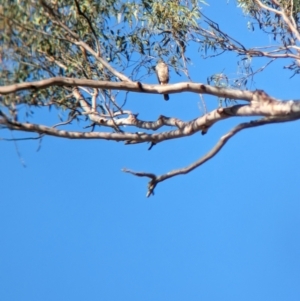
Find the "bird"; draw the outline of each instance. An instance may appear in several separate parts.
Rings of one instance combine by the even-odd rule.
[[[161,85],[165,85],[168,84],[169,80],[169,72],[168,65],[161,59],[159,59],[157,64],[155,68],[158,80]],[[164,94],[164,100],[169,100],[169,96],[168,94]]]

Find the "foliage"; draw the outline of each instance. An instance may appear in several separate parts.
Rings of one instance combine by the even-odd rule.
[[[171,1],[154,1],[150,0],[125,2],[112,0],[98,1],[87,0],[83,1],[47,1],[11,0],[6,2],[2,6],[4,12],[3,17],[4,26],[0,41],[3,64],[1,68],[1,85],[57,76],[66,76],[101,80],[116,81],[116,76],[104,68],[102,64],[96,59],[97,55],[105,59],[115,68],[121,71],[126,71],[128,77],[134,80],[153,72],[153,59],[164,57],[177,70],[182,67],[181,59],[184,54],[188,38],[191,33],[191,27],[196,26],[200,16],[198,2],[193,0],[186,3],[175,0]],[[22,95],[22,101],[33,105],[37,103],[43,104],[51,98],[51,102],[55,98],[58,105],[63,103],[69,107],[74,105],[71,100],[65,100],[71,90],[65,89],[64,93],[59,89],[50,89],[36,92],[31,95]],[[91,47],[97,54],[88,52],[78,43],[78,39]],[[106,97],[112,97],[107,92]]]

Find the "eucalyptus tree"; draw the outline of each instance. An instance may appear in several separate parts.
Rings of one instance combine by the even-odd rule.
[[[27,139],[41,139],[47,135],[59,138],[80,139],[99,139],[119,141],[129,144],[149,143],[149,148],[171,139],[177,139],[198,133],[208,134],[211,126],[228,118],[254,116],[253,120],[238,124],[219,139],[216,145],[206,154],[188,166],[159,175],[147,172],[124,171],[135,175],[149,178],[147,196],[152,195],[157,184],[172,177],[188,173],[216,155],[230,138],[247,128],[300,119],[300,104],[297,100],[284,101],[270,96],[263,90],[250,91],[247,81],[276,60],[288,59],[291,75],[298,75],[300,63],[299,0],[240,0],[236,2],[248,19],[248,30],[260,31],[273,38],[277,43],[247,47],[220,27],[217,20],[212,20],[204,14],[202,8],[208,4],[201,0],[100,0],[54,0],[50,1],[8,0],[0,4],[0,127],[6,130],[35,133]],[[145,121],[127,104],[133,93],[152,94],[153,99],[159,94],[170,95],[170,103],[175,93],[195,92],[205,104],[205,95],[212,95],[225,102],[216,102],[215,108],[192,120],[184,121],[174,116],[168,117],[161,115],[155,120]],[[228,79],[225,74],[208,75],[206,84],[191,79],[189,69],[191,62],[187,51],[192,47],[197,47],[199,53],[211,57],[233,52],[241,62],[263,57],[267,59],[257,71],[246,65],[245,72],[234,80]],[[170,71],[185,76],[185,81],[163,85],[146,83],[155,72],[155,66],[159,60],[165,61]],[[66,113],[67,117],[52,124],[34,122],[34,109],[40,107]],[[69,130],[76,120],[76,126]]]

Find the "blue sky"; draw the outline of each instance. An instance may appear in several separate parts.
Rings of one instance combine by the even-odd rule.
[[[153,198],[145,198],[147,180],[122,173],[121,168],[161,173],[190,164],[212,147],[217,139],[242,119],[232,119],[214,126],[205,136],[199,135],[158,145],[148,152],[148,145],[125,146],[121,143],[101,141],[75,141],[45,137],[38,152],[38,142],[32,141],[13,143],[1,142],[0,256],[0,299],[5,301],[66,300],[194,300],[295,301],[300,299],[300,209],[299,187],[300,167],[298,128],[300,122],[272,125],[243,131],[231,140],[215,158],[188,175],[174,178],[159,185]],[[170,101],[165,103],[159,95],[130,94],[128,103],[141,113],[140,118],[156,119],[159,114],[178,117],[186,120],[200,115],[198,95],[187,94],[171,95]],[[205,8],[205,13],[219,22],[230,34],[243,40],[247,46],[260,42],[269,43],[269,39],[256,32],[247,32],[246,21],[240,10],[236,9],[233,1],[220,1]],[[281,63],[276,63],[255,79],[252,89],[259,88],[276,97],[286,99],[298,99],[298,76],[290,79],[288,71],[280,69]],[[214,60],[204,60],[196,50],[192,48],[191,57],[195,63],[190,69],[193,81],[206,82],[207,77],[223,70],[233,76],[237,69],[235,54],[226,59],[219,57]],[[209,108],[216,108],[217,99],[205,96]],[[46,123],[50,120],[46,113],[38,111],[37,116]],[[172,74],[171,82],[186,80]],[[11,137],[11,133],[2,132],[2,136]],[[21,163],[22,159],[27,164],[25,169]],[[148,81],[155,82],[155,76]]]

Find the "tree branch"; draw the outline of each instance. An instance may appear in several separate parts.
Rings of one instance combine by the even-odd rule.
[[[127,132],[123,133],[91,132],[77,132],[61,130],[42,125],[27,123],[23,123],[10,119],[0,111],[0,125],[5,125],[8,129],[29,132],[33,132],[62,138],[75,139],[102,139],[118,141],[124,141],[128,144],[149,142],[156,143],[168,140],[192,135],[197,132],[201,131],[206,134],[208,128],[219,121],[232,117],[253,116],[262,116],[284,118],[288,120],[300,119],[300,101],[295,101],[281,102],[264,98],[256,100],[255,96],[253,102],[249,105],[237,105],[224,108],[220,108],[194,120],[185,123],[173,118],[167,119],[163,117],[159,118],[156,122],[150,122],[138,121],[136,117],[132,115],[125,119],[113,120],[113,121],[101,119],[104,121],[97,120],[101,124],[113,127],[115,126],[130,125],[148,129],[156,129],[163,125],[176,125],[178,129],[164,132],[151,134],[143,133],[133,133]]]
[[[80,15],[84,17],[84,18],[87,22],[91,31],[92,31],[96,45],[97,45],[97,56],[100,56],[101,54],[101,50],[98,38],[97,39],[97,35],[90,19],[91,18],[88,18],[86,14],[81,10],[80,5],[78,2],[78,0],[75,0],[75,3],[77,10]]]
[[[212,149],[199,159],[193,163],[186,167],[174,170],[162,175],[158,176],[152,173],[142,172],[136,172],[125,168],[121,171],[128,173],[141,177],[147,177],[151,179],[148,183],[148,190],[146,196],[148,197],[154,194],[154,190],[157,184],[175,176],[187,174],[188,173],[200,166],[212,158],[223,148],[230,138],[231,138],[239,132],[245,129],[264,125],[268,124],[292,121],[292,119],[288,119],[284,117],[276,118],[272,118],[268,117],[262,119],[239,124],[223,136],[220,139]]]
[[[47,88],[51,86],[83,86],[93,88],[120,90],[141,93],[163,94],[168,93],[175,93],[190,92],[214,95],[220,97],[250,101],[253,97],[253,92],[245,90],[238,90],[227,88],[222,88],[208,85],[201,83],[184,82],[170,85],[155,85],[143,84],[139,82],[121,82],[101,81],[84,79],[80,79],[64,77],[55,77],[34,82],[24,82],[22,83],[4,86],[0,86],[0,94],[5,95],[24,90],[34,89],[34,90]]]

